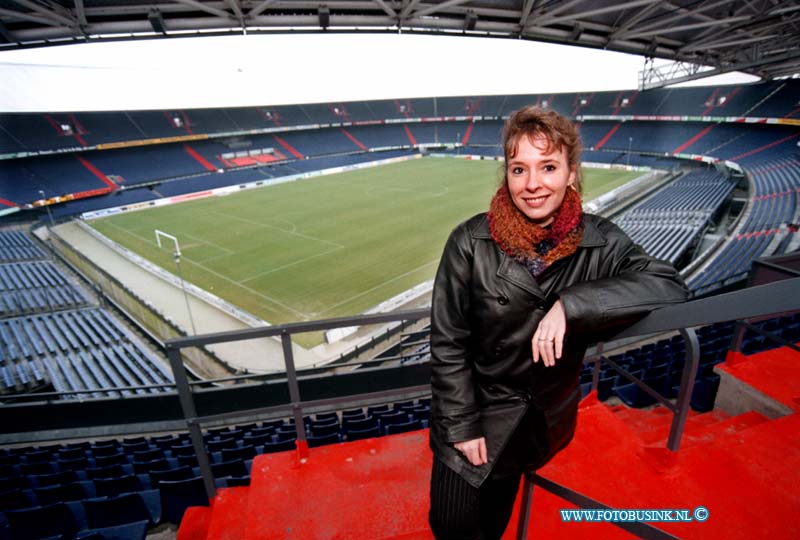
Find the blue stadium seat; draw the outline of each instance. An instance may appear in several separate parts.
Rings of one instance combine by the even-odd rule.
[[[31,486],[35,488],[40,487],[46,487],[64,484],[78,481],[79,479],[75,471],[67,470],[56,473],[37,475],[29,475],[28,478]]]
[[[83,500],[83,506],[89,528],[94,529],[131,524],[143,521],[147,523],[149,527],[155,526],[160,520],[160,516],[152,516],[141,495],[133,492],[112,497]]]
[[[252,444],[234,448],[224,448],[220,451],[221,461],[225,462],[233,460],[249,460],[255,457],[257,453],[255,446]]]
[[[78,523],[74,515],[65,503],[58,503],[53,505],[37,506],[32,508],[19,510],[9,510],[4,513],[9,525],[10,536],[14,540],[38,540],[48,538],[72,538],[79,529]]]
[[[209,452],[216,452],[221,450],[225,448],[230,449],[238,447],[236,440],[232,438],[226,438],[219,440],[211,440],[206,442],[206,447]]]
[[[387,427],[391,425],[398,424],[404,424],[409,422],[409,414],[402,412],[393,412],[389,414],[383,414],[378,417],[378,422],[381,429],[384,433],[387,433]]]
[[[699,412],[707,412],[713,410],[717,393],[720,383],[721,377],[715,373],[702,379],[696,380],[692,394],[691,401],[691,408]]]
[[[369,438],[373,438],[381,436],[381,433],[377,423],[371,427],[363,429],[349,429],[346,433],[345,438],[346,436],[347,441],[353,441],[365,439]]]
[[[343,431],[345,435],[354,430],[361,430],[370,429],[373,427],[379,428],[378,420],[375,418],[353,419],[348,418],[343,421]]]
[[[296,450],[296,439],[288,439],[290,440],[278,441],[270,443],[264,443],[263,448],[263,453],[269,453]]]
[[[111,497],[123,494],[138,492],[144,490],[141,481],[137,475],[132,474],[118,477],[103,479],[96,479],[94,482],[96,493],[98,497]]]
[[[214,478],[220,479],[227,477],[239,477],[248,476],[249,472],[243,459],[230,459],[232,460],[215,463],[211,463],[211,468]]]
[[[320,424],[313,424],[309,425],[308,434],[314,437],[320,437],[329,435],[334,434],[340,434],[341,429],[337,421],[336,423]]]
[[[423,428],[422,423],[418,420],[413,420],[404,423],[390,424],[386,426],[385,431],[386,435],[391,435],[400,433],[404,433],[412,431],[419,430]]]
[[[613,387],[613,393],[628,406],[636,408],[643,408],[655,404],[657,400],[633,383],[628,383],[626,384],[618,385]]]
[[[3,512],[7,510],[15,510],[29,508],[39,505],[38,504],[31,490],[18,488],[0,491],[0,512]]]
[[[165,470],[159,470],[151,471],[149,474],[151,482],[151,486],[158,488],[160,482],[167,481],[184,480],[193,477],[194,473],[191,467],[185,465]]]
[[[94,495],[94,488],[91,482],[71,482],[73,483],[36,488],[32,488],[39,505],[47,505],[77,501],[79,501]]]
[[[164,520],[178,526],[181,522],[186,509],[192,506],[210,506],[203,479],[200,477],[192,477],[187,479],[161,482],[159,489],[161,505]]]
[[[148,522],[144,520],[142,521],[111,527],[107,527],[96,529],[90,529],[82,531],[76,536],[76,540],[145,540],[147,536]]]
[[[268,433],[257,435],[248,434],[244,436],[242,442],[243,446],[251,445],[256,446],[261,446],[266,443],[272,443],[272,435]]]
[[[96,456],[93,459],[95,467],[104,467],[112,465],[125,465],[131,462],[129,458],[124,452],[118,450],[117,453],[108,455]]]
[[[134,461],[132,464],[132,468],[135,474],[148,474],[154,471],[165,470],[173,468],[174,463],[171,463],[166,457],[162,457],[156,459],[144,462]],[[193,453],[190,457],[194,457]]]
[[[341,438],[337,431],[326,435],[316,436],[311,436],[307,437],[307,442],[309,447],[312,448],[341,442]]]

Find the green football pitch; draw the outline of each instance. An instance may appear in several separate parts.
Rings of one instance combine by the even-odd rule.
[[[172,244],[157,248],[155,228],[179,238],[182,253],[181,266],[185,279],[271,323],[276,324],[358,314],[433,277],[446,237],[456,224],[474,214],[485,210],[500,178],[500,162],[434,158],[425,158],[253,189],[223,197],[215,197],[104,218],[91,223],[99,232],[173,273]],[[637,173],[584,169],[584,200],[589,200],[632,179]],[[307,346],[319,343],[319,337],[305,336],[299,342]]]

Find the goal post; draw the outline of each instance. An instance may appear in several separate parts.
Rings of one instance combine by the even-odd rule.
[[[171,240],[174,245],[175,250],[174,254],[174,258],[180,281],[181,291],[182,289],[187,311],[191,326],[193,335],[197,335],[197,333],[191,309],[185,282],[181,268],[180,262],[181,256],[180,248],[178,239],[174,236],[157,229],[154,229],[157,244],[158,248],[162,248],[162,238]]]
[[[170,240],[173,242],[175,249],[175,256],[180,257],[181,255],[179,243],[178,239],[174,236],[157,229],[154,229],[157,244],[159,248],[162,248],[162,237]]]

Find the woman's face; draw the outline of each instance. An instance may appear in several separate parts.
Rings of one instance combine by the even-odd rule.
[[[569,166],[565,149],[556,149],[554,145],[550,145],[551,153],[545,153],[549,143],[544,137],[523,135],[518,141],[516,155],[506,163],[506,176],[511,197],[515,205],[532,221],[542,226],[550,224],[563,201],[568,186],[573,185],[576,178],[576,170]]]

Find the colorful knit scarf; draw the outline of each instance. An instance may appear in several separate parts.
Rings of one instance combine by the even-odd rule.
[[[568,188],[561,206],[549,226],[541,226],[530,221],[521,210],[517,208],[510,196],[507,186],[503,184],[498,190],[492,199],[488,215],[490,234],[504,253],[522,263],[535,279],[554,262],[575,252],[582,239],[584,230],[583,214],[580,195],[575,189]]]

